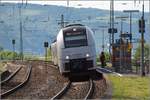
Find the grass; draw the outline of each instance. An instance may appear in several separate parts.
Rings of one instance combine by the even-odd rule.
[[[134,76],[126,76],[120,77],[112,75],[108,75],[108,79],[110,79],[112,83],[113,88],[112,97],[113,100],[128,100],[132,99],[139,100],[150,100],[150,77],[146,77]]]

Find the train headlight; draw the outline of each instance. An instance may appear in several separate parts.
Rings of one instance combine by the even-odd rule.
[[[69,58],[69,56],[64,57],[68,60]]]
[[[86,56],[87,57],[91,56],[87,53]]]

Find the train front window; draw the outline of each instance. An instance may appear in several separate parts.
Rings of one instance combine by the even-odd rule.
[[[84,31],[80,31],[82,32],[70,32],[64,33],[64,36],[65,48],[75,47],[86,46],[87,46],[87,39],[86,32]]]

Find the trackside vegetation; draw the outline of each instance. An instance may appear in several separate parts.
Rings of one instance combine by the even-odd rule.
[[[113,90],[112,91],[112,99],[115,100],[132,100],[130,99],[134,100],[132,99],[137,100],[150,100],[150,77],[146,77],[134,76],[129,76],[131,75],[120,77],[112,75],[108,75],[108,79],[111,81]]]

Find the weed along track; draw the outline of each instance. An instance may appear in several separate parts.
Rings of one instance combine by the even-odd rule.
[[[11,77],[11,81],[9,78],[9,82],[5,83],[7,82],[3,82],[3,85],[1,87],[1,94],[0,95],[2,99],[13,93],[19,89],[21,89],[21,87],[22,87],[28,82],[31,72],[32,66],[30,65],[27,66],[21,69],[19,69],[16,71],[16,75],[14,74],[12,75],[14,75],[12,79]],[[25,74],[23,74],[21,73],[25,72]],[[20,75],[22,74],[22,76]]]

